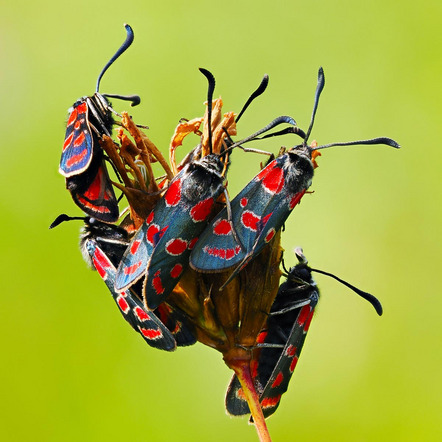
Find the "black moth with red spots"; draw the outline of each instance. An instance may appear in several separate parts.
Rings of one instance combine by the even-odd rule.
[[[167,191],[135,235],[125,253],[118,268],[115,287],[117,291],[123,290],[129,287],[146,274],[143,289],[143,294],[145,302],[149,309],[155,309],[165,300],[178,282],[183,272],[187,267],[191,250],[200,234],[207,225],[207,221],[218,198],[224,190],[222,173],[223,165],[217,155],[209,155],[199,160],[188,163],[171,182]]]
[[[292,375],[296,366],[320,296],[316,283],[310,274],[314,272],[324,274],[337,280],[354,291],[372,304],[378,314],[382,315],[382,307],[379,301],[372,295],[362,291],[332,274],[316,269],[310,268],[301,248],[297,248],[295,253],[299,263],[288,271],[286,281],[281,284],[270,311],[266,326],[258,336],[256,345],[255,356],[251,363],[251,373],[258,394],[264,417],[267,417],[274,413],[279,405],[281,397],[287,390]],[[229,414],[237,416],[251,413],[238,379],[234,374],[226,394],[226,409]]]
[[[101,72],[97,81],[96,92],[93,96],[86,96],[76,101],[70,110],[59,168],[59,172],[66,178],[66,186],[76,204],[88,215],[105,222],[113,222],[117,220],[119,215],[119,210],[117,201],[107,170],[102,149],[99,144],[99,139],[104,135],[111,137],[113,121],[111,104],[106,97],[113,97],[131,101],[133,105],[138,104],[140,100],[137,96],[126,97],[117,95],[102,94],[98,92],[101,78],[109,67],[132,43],[134,35],[130,25],[125,25],[127,34],[125,41]]]
[[[206,227],[218,198],[225,189],[223,183],[223,170],[227,167],[225,155],[211,153],[199,159],[194,155],[189,156],[190,160],[173,179],[163,197],[156,205],[134,237],[123,257],[117,272],[115,290],[120,291],[129,287],[144,276],[143,295],[146,306],[150,309],[155,309],[168,297],[189,265],[189,256],[199,237]],[[205,69],[199,69],[209,80],[208,101],[208,143],[212,152],[211,138],[212,134],[211,123],[212,100],[215,81],[213,75]],[[259,132],[265,132],[280,124],[296,124],[292,118],[283,116],[276,119]],[[251,97],[255,97],[266,89],[261,85]],[[198,154],[201,149],[198,145],[194,151]],[[250,98],[245,107],[251,103]]]
[[[270,311],[266,327],[258,336],[256,355],[260,355],[251,364],[251,372],[260,401],[264,416],[269,417],[277,408],[282,394],[286,391],[302,349],[307,332],[316,306],[319,299],[319,292],[303,257],[298,255],[300,263],[291,269],[285,282],[281,284],[277,295]],[[226,394],[226,408],[228,413],[237,416],[251,413],[238,379],[234,374]]]
[[[86,218],[80,244],[85,260],[96,269],[106,284],[122,315],[135,331],[137,331],[150,346],[163,350],[172,351],[178,346],[185,346],[194,344],[196,340],[190,327],[182,314],[165,303],[153,312],[146,310],[141,299],[141,286],[137,285],[120,293],[116,292],[114,288],[116,269],[129,242],[127,231],[121,227],[106,224],[91,218]]]
[[[227,209],[223,209],[214,219],[202,235],[190,257],[190,266],[197,271],[210,273],[223,271],[236,266],[225,284],[226,285],[265,247],[279,230],[312,183],[315,152],[321,149],[334,146],[383,144],[398,148],[399,146],[395,141],[385,137],[344,143],[336,143],[320,146],[308,146],[307,144],[313,125],[321,93],[324,87],[325,80],[323,71],[321,67],[318,72],[318,78],[311,121],[307,133],[295,126],[267,135],[261,138],[288,133],[293,133],[303,138],[303,143],[292,148],[271,162],[255,176],[252,180],[236,197],[231,204],[233,230],[227,223],[228,216]],[[232,145],[232,149],[246,142],[257,139],[256,133]]]

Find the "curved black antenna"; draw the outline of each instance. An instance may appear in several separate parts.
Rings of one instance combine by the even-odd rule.
[[[114,98],[131,102],[131,107],[133,107],[140,104],[141,100],[141,98],[137,95],[133,95],[125,96],[117,94],[102,94],[103,96],[111,98]]]
[[[212,153],[212,130],[211,126],[212,122],[212,106],[213,94],[215,87],[215,78],[211,72],[203,68],[199,68],[200,72],[207,78],[208,82],[208,91],[207,95],[208,107],[208,127],[209,141],[209,145],[210,153]]]
[[[332,143],[315,147],[309,147],[310,152],[311,151],[323,149],[334,146],[366,145],[373,145],[382,144],[390,146],[396,148],[400,148],[400,146],[396,141],[386,137],[381,137],[368,140],[361,140],[349,142],[344,142]],[[312,130],[315,118],[320,96],[325,85],[325,78],[323,70],[321,66],[318,71],[318,81],[316,90],[313,110],[310,125],[304,139],[304,145],[306,145]],[[295,128],[287,128],[287,134],[291,130],[300,136],[300,132],[295,132],[294,131]],[[271,134],[267,135],[271,137]]]
[[[226,151],[232,150],[232,149],[245,143],[253,140],[263,133],[266,132],[276,126],[284,123],[289,124],[296,127],[296,121],[292,117],[288,116],[281,116],[276,118],[270,123],[260,130],[242,140],[237,142],[230,146]]]
[[[334,275],[328,272],[316,269],[311,268],[307,267],[310,271],[326,275],[331,277],[338,281],[352,290],[360,296],[370,302],[375,309],[379,316],[381,316],[383,312],[382,306],[380,302],[377,298],[372,295],[357,288],[349,283]]]
[[[127,34],[126,38],[124,42],[111,59],[110,59],[101,72],[97,80],[96,89],[96,93],[100,92],[99,91],[100,82],[102,77],[107,70],[113,63],[116,59],[120,57],[129,47],[132,43],[134,39],[134,34],[132,29],[129,24],[124,24]]]
[[[304,131],[297,126],[293,126],[295,127],[289,127],[276,132],[271,133],[260,137],[255,138],[255,140],[260,140],[276,136],[279,136],[287,134],[295,134],[299,136],[304,140],[306,135]]]
[[[382,144],[390,146],[396,148],[400,148],[400,146],[395,140],[385,137],[376,138],[367,140],[361,140],[349,142],[344,142],[332,143],[324,145],[319,146],[311,149],[312,150],[318,150],[334,146],[339,146],[362,145],[375,145]]]
[[[318,80],[315,95],[314,105],[312,113],[311,120],[309,127],[304,140],[305,144],[306,144],[311,133],[313,126],[319,101],[320,96],[325,85],[325,79],[324,72],[322,67],[320,67],[318,71]]]
[[[63,222],[67,221],[76,220],[81,220],[85,221],[90,217],[71,217],[65,214],[60,214],[51,224],[49,227],[49,229],[55,228],[56,227]]]
[[[284,271],[285,271],[287,278],[289,274],[289,269],[288,271],[285,265],[285,261],[283,257],[281,260],[281,262],[282,266]]]
[[[245,111],[253,101],[255,99],[261,95],[266,89],[268,85],[269,79],[269,75],[265,74],[260,84],[256,90],[252,93],[244,105],[242,109],[236,118],[235,121],[237,123]]]

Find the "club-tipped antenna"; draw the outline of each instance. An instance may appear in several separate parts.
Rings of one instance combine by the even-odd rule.
[[[263,128],[251,135],[237,142],[230,146],[225,152],[232,150],[232,149],[241,145],[245,143],[256,139],[262,134],[281,124],[289,124],[292,126],[296,126],[296,121],[292,117],[288,116],[281,116],[276,118],[271,122]]]
[[[390,146],[396,148],[400,148],[400,145],[396,141],[386,137],[380,137],[372,139],[366,140],[361,140],[349,142],[344,142],[332,143],[315,147],[310,147],[311,151],[323,149],[334,146],[368,145],[377,145],[382,144]],[[318,81],[316,90],[315,95],[314,105],[312,113],[311,121],[307,132],[304,138],[304,145],[307,145],[308,139],[311,133],[313,126],[315,118],[320,96],[325,85],[325,78],[323,70],[321,66],[318,71]]]
[[[323,149],[334,146],[340,146],[363,145],[377,145],[381,144],[390,146],[396,148],[400,148],[400,145],[394,140],[390,138],[384,137],[380,137],[372,139],[366,140],[361,140],[349,142],[342,142],[332,143],[311,148],[311,150],[318,150]]]
[[[263,94],[263,93],[266,89],[268,85],[269,79],[269,75],[265,74],[260,84],[256,90],[252,93],[244,105],[242,109],[236,118],[235,121],[237,123],[245,111],[254,100],[258,97]]]
[[[128,95],[128,96],[116,94],[101,94],[104,96],[110,98],[114,98],[126,101],[130,101],[131,103],[131,107],[133,107],[139,105],[141,101],[140,97],[137,95]]]
[[[318,71],[318,80],[316,89],[313,109],[310,124],[304,140],[305,144],[307,144],[308,139],[311,133],[313,127],[316,114],[319,102],[319,99],[323,89],[325,85],[325,79],[324,72],[322,67],[320,67]]]
[[[268,134],[261,137],[257,137],[253,139],[256,140],[261,140],[266,139],[271,137],[280,136],[288,134],[295,134],[302,138],[304,140],[306,135],[304,131],[300,128],[297,126],[290,126],[279,131]]]
[[[199,68],[200,72],[207,78],[208,82],[208,91],[207,95],[208,107],[208,128],[209,144],[210,154],[213,150],[212,141],[212,130],[211,126],[212,122],[212,107],[213,95],[215,87],[215,78],[211,72],[203,68]]]
[[[96,93],[98,93],[101,79],[108,68],[112,65],[114,61],[118,58],[129,48],[132,43],[134,39],[134,34],[132,29],[129,24],[124,24],[127,34],[126,38],[124,42],[111,59],[110,59],[101,72],[97,80],[96,89]]]
[[[375,309],[379,316],[381,316],[383,312],[382,306],[379,300],[374,296],[368,293],[361,290],[331,273],[316,269],[310,268],[308,270],[318,273],[331,277],[338,281],[352,290],[360,296],[370,302]]]
[[[60,214],[51,224],[49,227],[49,229],[55,228],[56,227],[63,222],[67,221],[76,220],[81,220],[85,221],[88,217],[71,217],[65,214]]]

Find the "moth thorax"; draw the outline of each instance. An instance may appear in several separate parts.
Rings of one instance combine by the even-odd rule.
[[[314,171],[313,164],[308,156],[303,152],[288,152],[289,160],[286,165],[287,169],[286,180],[286,186],[291,192],[296,193],[309,188],[312,182]]]
[[[209,154],[198,161],[194,164],[198,164],[208,171],[210,173],[217,174],[215,175],[220,175],[223,169],[223,164],[218,156],[213,154]]]
[[[109,133],[111,132],[113,123],[112,113],[111,109],[111,105],[107,98],[102,95],[96,92],[93,96],[88,98],[90,106],[89,113],[89,118],[93,124],[97,127],[105,126]]]

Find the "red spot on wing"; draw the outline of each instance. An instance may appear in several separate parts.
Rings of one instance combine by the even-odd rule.
[[[183,266],[180,264],[176,264],[172,269],[170,273],[171,277],[174,278],[178,278],[181,274],[183,270]]]
[[[244,211],[244,212],[241,216],[241,221],[244,226],[245,227],[253,231],[257,231],[258,227],[257,225],[261,218],[252,212],[250,211]]]
[[[140,240],[137,240],[133,242],[130,248],[130,253],[134,255],[135,255],[140,246],[141,242]]]
[[[276,388],[277,387],[281,384],[284,379],[282,372],[279,372],[271,386],[272,388]]]
[[[268,221],[271,216],[272,216],[273,212],[270,212],[270,213],[262,218],[260,224],[262,229],[263,228],[264,228]]]
[[[134,311],[136,315],[140,321],[146,321],[151,319],[149,315],[146,311],[141,308],[137,306],[138,307],[135,307]]]
[[[152,222],[154,216],[154,212],[152,211],[149,215],[146,220],[146,223],[149,224]]]
[[[225,255],[226,260],[228,260],[232,259],[235,255],[235,250],[230,248],[231,249],[226,249],[226,257]]]
[[[306,190],[302,190],[304,191],[299,192],[292,197],[289,203],[289,207],[291,211],[300,201],[303,195],[305,194]]]
[[[74,129],[77,130],[79,129],[81,125],[84,121],[84,119],[80,119],[82,120],[77,120],[74,125]]]
[[[106,269],[110,268],[112,264],[111,263],[105,254],[98,248],[96,248],[94,254],[93,259],[94,265],[96,269],[102,278],[103,280],[107,274],[107,273]]]
[[[238,244],[234,249],[222,249],[214,247],[204,246],[203,251],[207,254],[224,260],[228,260],[239,254],[241,252],[241,248]]]
[[[125,275],[130,275],[134,273],[141,267],[142,263],[142,261],[141,260],[136,263],[130,266],[127,266],[123,267],[123,271]]]
[[[181,179],[178,179],[174,181],[173,180],[169,187],[164,196],[164,200],[165,200],[167,206],[174,206],[178,204],[181,198],[181,188],[182,184]]]
[[[307,332],[309,328],[313,317],[314,311],[314,309],[312,309],[309,316],[306,321],[304,328],[304,333],[308,333]]]
[[[263,409],[268,408],[272,408],[276,406],[277,406],[280,401],[281,397],[281,395],[277,395],[276,397],[270,398],[264,398],[261,403],[261,405]]]
[[[169,226],[167,226],[160,230],[160,228],[157,224],[154,224],[150,225],[146,233],[146,238],[149,244],[153,245],[151,246],[156,246],[159,241],[164,234],[167,230]]]
[[[288,357],[293,357],[296,353],[297,348],[295,346],[291,345],[288,345],[290,346],[286,349],[285,354]]]
[[[214,202],[214,199],[211,197],[208,198],[198,203],[191,209],[190,214],[194,222],[199,222],[204,221],[208,218],[211,213]]]
[[[248,199],[244,197],[240,200],[240,204],[242,208],[243,207],[244,208],[248,203]]]
[[[198,237],[196,237],[189,241],[188,245],[188,249],[191,250],[193,249],[198,240]]]
[[[146,235],[146,239],[149,244],[154,245],[154,239],[160,230],[159,226],[156,224],[151,224],[147,230]]]
[[[261,171],[255,178],[256,181],[262,181],[277,165],[276,160],[274,160],[270,163],[263,169]]]
[[[87,112],[87,106],[86,102],[84,102],[80,104],[75,108],[79,115],[88,113]]]
[[[71,156],[66,162],[66,166],[69,168],[83,160],[87,154],[87,149],[83,149],[82,152],[76,155]],[[79,147],[76,144],[80,136],[74,140],[74,147]],[[84,135],[82,132],[83,142],[84,140]]]
[[[67,136],[63,145],[63,151],[65,151],[68,146],[72,143],[72,141],[74,134],[72,131],[68,137]]]
[[[305,323],[310,313],[311,308],[310,307],[309,305],[304,305],[306,306],[303,306],[298,316],[297,321],[300,326],[303,326]]]
[[[85,140],[85,134],[83,130],[77,137],[76,137],[73,143],[74,147],[78,147],[84,144]]]
[[[227,235],[231,233],[232,229],[231,225],[227,220],[223,219],[220,219],[214,223],[213,229],[213,233],[216,235]]]
[[[267,243],[271,241],[271,240],[274,236],[276,232],[274,228],[271,228],[268,232],[265,238],[265,242]]]
[[[166,243],[166,247],[165,248],[167,253],[174,256],[178,256],[182,254],[187,248],[188,244],[187,241],[180,238],[176,238],[171,240],[170,240]]]
[[[74,108],[70,114],[70,115],[67,122],[67,126],[69,126],[73,124],[76,121],[78,112],[77,109],[78,108]]]
[[[260,332],[258,336],[256,341],[257,343],[261,343],[265,342],[265,340],[267,336],[268,332],[267,331],[263,331],[261,332]]]
[[[284,172],[282,168],[278,166],[279,167],[274,167],[263,177],[261,182],[264,190],[271,194],[278,194],[283,189],[284,185]]]
[[[107,276],[107,272],[106,271],[94,257],[93,260],[94,265],[100,276],[103,280]]]
[[[130,308],[126,300],[120,295],[119,297],[118,295],[117,301],[118,305],[122,311],[126,314],[127,314],[130,309]]]
[[[155,274],[153,279],[152,280],[152,286],[155,291],[155,292],[157,295],[161,295],[163,294],[165,290],[162,284],[162,281],[159,275],[160,275],[160,271],[157,271]]]
[[[296,366],[298,361],[298,357],[295,356],[292,361],[289,368],[291,373],[293,373],[294,370]]]
[[[148,329],[140,327],[139,328],[139,329],[142,335],[148,339],[151,340],[155,340],[161,338],[163,335],[160,329]]]

